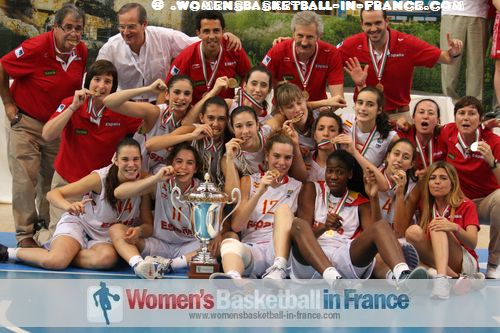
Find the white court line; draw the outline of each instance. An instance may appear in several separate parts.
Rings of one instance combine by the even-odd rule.
[[[24,273],[31,274],[35,273],[48,274],[56,274],[79,275],[86,275],[105,276],[126,277],[128,276],[136,278],[137,276],[134,274],[127,273],[123,274],[112,273],[106,272],[101,273],[95,272],[76,272],[54,271],[44,271],[42,270],[38,271],[28,270],[23,270],[0,269],[0,272],[5,272]],[[171,279],[187,279],[187,276],[175,275],[167,275],[162,278]]]
[[[23,329],[16,326],[9,321],[6,316],[7,311],[12,301],[6,300],[2,300],[4,301],[0,301],[0,325],[12,332],[19,333],[28,333],[30,332]]]

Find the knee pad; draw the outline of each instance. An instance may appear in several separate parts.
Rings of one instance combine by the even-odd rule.
[[[249,266],[252,260],[252,255],[250,250],[239,241],[235,239],[231,238],[226,238],[228,239],[223,240],[221,244],[221,248],[220,250],[222,259],[227,254],[234,254],[239,256],[242,260],[245,268]]]

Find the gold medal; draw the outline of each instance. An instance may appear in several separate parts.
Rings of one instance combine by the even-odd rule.
[[[304,89],[302,93],[303,95],[303,96],[306,101],[308,100],[310,96],[308,92],[305,90]]]
[[[227,81],[228,88],[229,88],[233,89],[238,87],[239,86],[238,81],[234,78],[229,78]]]
[[[384,87],[382,83],[380,82],[378,82],[376,86],[376,89],[380,91],[381,92],[385,91],[384,90]]]

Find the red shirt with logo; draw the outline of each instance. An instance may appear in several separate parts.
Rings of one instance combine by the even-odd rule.
[[[186,74],[190,76],[195,85],[192,104],[194,104],[202,98],[204,93],[208,91],[206,81],[203,70],[202,57],[200,50],[201,40],[187,47],[176,57],[166,78],[166,83],[173,75],[182,74]],[[237,75],[243,78],[251,66],[247,55],[243,49],[236,51],[226,49],[223,41],[222,46],[222,54],[220,58],[216,75],[209,89],[213,89],[215,81],[218,77],[226,76],[231,79]],[[224,98],[234,98],[234,89],[221,90],[220,96]],[[213,72],[210,62],[206,60],[207,80],[209,80]]]
[[[381,81],[384,87],[384,94],[386,99],[385,110],[393,110],[402,106],[406,106],[410,104],[410,92],[412,85],[413,73],[415,66],[420,66],[433,67],[439,59],[441,51],[438,47],[429,44],[411,35],[400,32],[396,30],[388,29],[390,35],[389,50],[389,54],[387,58]],[[351,36],[338,45],[338,49],[342,55],[343,63],[353,57],[357,57],[361,64],[369,64],[368,75],[366,81],[366,85],[371,86],[376,86],[379,81],[372,62],[368,43],[368,39],[365,33],[360,33]],[[358,92],[356,89],[354,98],[356,98]]]
[[[56,58],[53,31],[50,31],[25,41],[18,47],[8,53],[0,60],[3,67],[14,81],[10,89],[11,93],[16,104],[29,115],[43,123],[47,122],[63,98],[74,95],[74,91],[81,88],[87,60],[87,49],[84,43],[80,42],[73,50],[70,56],[71,61],[65,70],[62,65]]]
[[[309,101],[315,101],[327,98],[326,91],[327,85],[336,85],[344,83],[343,68],[341,55],[335,47],[327,43],[320,40],[318,43],[318,53],[306,89],[309,95]],[[302,91],[303,85],[294,58],[293,40],[289,39],[278,44],[271,48],[263,59],[262,63],[272,72],[275,83],[286,80],[297,85]],[[306,67],[306,74],[302,76],[306,78],[311,68],[313,58],[310,58]]]
[[[118,142],[128,134],[133,134],[137,129],[141,123],[141,119],[128,117],[114,112],[107,108],[103,110],[102,116],[98,124],[91,122],[91,116],[88,110],[88,97],[82,105],[75,111],[61,133],[61,141],[59,150],[54,163],[55,170],[67,181],[71,183],[77,181],[87,175],[94,170],[104,167],[110,164]],[[55,118],[68,108],[74,97],[67,97],[62,101],[60,106],[50,119]]]
[[[460,182],[461,189],[467,197],[471,199],[482,198],[487,196],[500,187],[494,174],[490,167],[479,152],[465,152],[458,141],[458,129],[455,123],[448,123],[442,129],[438,141],[447,162],[453,165],[457,170]],[[500,138],[494,133],[489,130],[480,130],[479,140],[485,141],[491,148],[493,154],[496,159],[500,160]]]
[[[425,166],[422,158],[425,158],[425,163],[428,167],[430,164],[430,142],[426,145],[422,146],[422,151],[421,153],[416,142],[416,130],[413,125],[407,132],[397,130],[397,133],[400,138],[404,138],[408,140],[413,144],[416,149],[415,166],[417,170],[425,169]],[[432,140],[432,163],[444,159],[443,150],[439,149],[438,138],[437,136],[433,136],[431,140]]]

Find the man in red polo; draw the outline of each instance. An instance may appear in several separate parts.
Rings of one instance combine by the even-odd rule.
[[[223,39],[225,24],[224,18],[220,12],[212,11],[201,11],[196,17],[196,34],[202,41],[192,44],[181,52],[175,59],[166,80],[167,83],[171,76],[179,74],[188,74],[194,82],[193,105],[201,99],[204,93],[212,89],[216,79],[223,76],[230,78],[234,78],[236,74],[242,79],[250,68],[250,63],[245,51],[241,48],[236,51],[226,49],[226,43]],[[229,87],[218,95],[224,98],[230,98],[234,97],[234,90]]]
[[[81,85],[87,59],[87,48],[81,41],[86,15],[78,8],[71,4],[67,4],[55,13],[55,22],[53,30],[25,41],[19,46],[0,59],[0,93],[5,109],[6,115],[11,124],[8,150],[9,166],[12,176],[12,205],[18,245],[22,247],[32,247],[37,245],[32,237],[34,224],[41,220],[49,221],[49,205],[45,198],[47,192],[49,191],[54,170],[53,165],[59,146],[59,139],[48,143],[42,137],[42,127],[56,110],[62,99],[73,94]],[[9,91],[9,77],[15,79]],[[41,187],[37,192],[37,185]],[[37,199],[37,194],[42,196]]]
[[[436,63],[449,64],[455,62],[462,52],[462,42],[448,36],[448,51],[442,51],[437,47],[429,44],[413,36],[389,28],[389,22],[386,12],[381,10],[361,10],[361,25],[363,32],[349,37],[337,46],[357,87],[355,93],[356,97],[359,88],[367,85],[374,86],[383,91],[386,100],[385,110],[392,119],[404,116],[411,123],[411,116],[409,112],[410,96],[414,67],[419,66],[433,67]],[[362,71],[360,64],[366,64]]]
[[[313,109],[324,105],[316,102],[327,98],[326,89],[328,87],[332,96],[343,95],[343,85],[344,81],[342,60],[340,54],[334,46],[320,40],[323,33],[323,23],[319,15],[310,11],[303,11],[294,15],[291,24],[294,38],[284,40],[271,48],[265,56],[262,62],[273,74],[274,83],[286,80],[295,84],[305,91],[309,97],[307,105]]]

